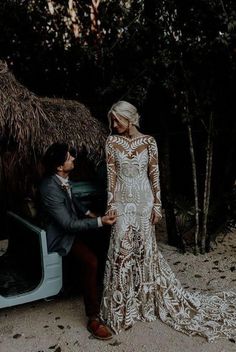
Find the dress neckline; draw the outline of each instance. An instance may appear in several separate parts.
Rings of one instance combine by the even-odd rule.
[[[132,141],[139,138],[148,136],[146,135],[142,134],[134,137],[129,138],[131,137],[127,137],[122,135],[116,135],[123,138],[131,142]]]

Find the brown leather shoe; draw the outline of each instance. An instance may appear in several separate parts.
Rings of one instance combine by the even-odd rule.
[[[97,318],[95,318],[89,320],[87,326],[88,331],[92,334],[93,337],[102,340],[108,340],[112,338],[112,334],[109,328]]]

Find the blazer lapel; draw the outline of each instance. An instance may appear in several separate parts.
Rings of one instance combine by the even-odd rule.
[[[74,206],[73,203],[72,199],[69,194],[67,189],[64,187],[63,186],[59,178],[55,175],[52,176],[52,177],[56,184],[58,185],[60,192],[63,192],[65,194],[66,198],[66,202],[68,207],[72,212],[76,214],[76,211]]]

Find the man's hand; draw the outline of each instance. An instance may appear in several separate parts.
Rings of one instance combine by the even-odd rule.
[[[102,217],[101,218],[102,224],[105,225],[113,225],[116,221],[117,217],[115,213],[115,212],[113,213],[109,213],[109,215],[105,215]]]

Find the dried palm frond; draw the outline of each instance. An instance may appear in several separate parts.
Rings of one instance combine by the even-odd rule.
[[[9,71],[6,63],[0,60],[0,138],[1,136],[0,148],[2,163],[5,169],[5,180],[7,180],[7,187],[9,191],[17,185],[24,188],[28,188],[32,174],[37,173],[38,161],[48,146],[52,143],[58,141],[68,143],[78,148],[78,150],[86,150],[87,156],[96,166],[104,157],[104,146],[108,131],[98,120],[92,117],[88,109],[82,104],[76,101],[60,99],[39,97],[30,91],[16,80],[13,74]],[[0,174],[0,183],[2,178]]]

